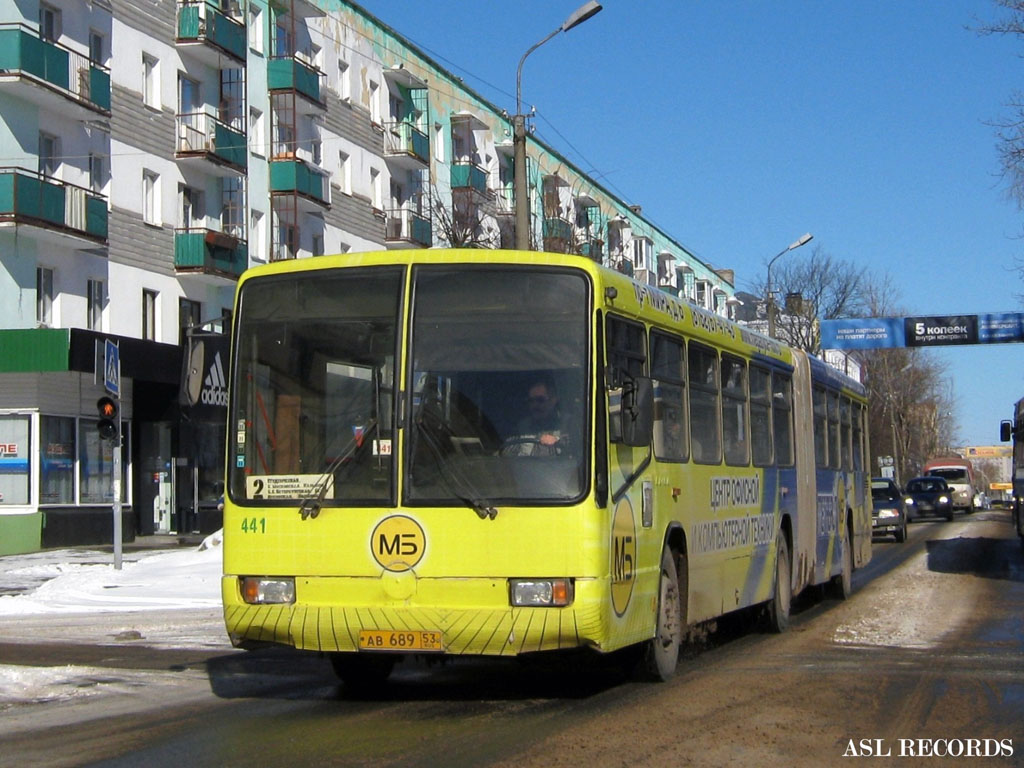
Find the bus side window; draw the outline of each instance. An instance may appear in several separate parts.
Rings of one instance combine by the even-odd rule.
[[[622,429],[621,414],[619,410],[623,383],[628,379],[645,376],[647,354],[646,350],[647,340],[644,326],[615,317],[608,316],[606,324],[606,350],[609,373],[607,384],[609,391],[609,417],[608,424],[610,442],[622,442]]]
[[[718,373],[718,357],[714,350],[695,344],[690,344],[687,359],[690,414],[690,441],[693,460],[699,463],[716,464],[721,462],[721,439],[719,422],[721,411],[719,406],[720,398],[720,381]]]
[[[837,393],[833,392],[827,392],[828,433],[828,467],[832,469],[840,469],[840,452],[839,405],[839,398]]]
[[[863,441],[864,437],[863,418],[864,411],[859,403],[852,404],[852,456],[853,470],[856,472],[862,471],[864,467],[864,448]]]
[[[655,395],[654,450],[657,459],[667,461],[685,461],[688,456],[686,437],[685,384],[685,349],[682,340],[652,331],[650,338],[651,342],[651,369]]]
[[[776,464],[780,466],[793,466],[795,462],[793,448],[793,433],[792,382],[790,377],[777,372],[772,374],[772,416],[773,438]]]
[[[749,371],[750,395],[750,425],[752,458],[754,466],[768,466],[773,462],[771,412],[771,376],[768,370],[751,365]]]
[[[748,420],[747,415],[747,374],[746,365],[743,360],[724,354],[721,361],[722,389],[722,421],[726,463],[735,466],[744,466],[749,464],[749,445],[747,437]]]
[[[843,470],[848,471],[852,469],[852,458],[851,451],[852,429],[851,416],[852,402],[847,398],[843,396],[840,400],[840,433],[841,465]]]
[[[824,389],[820,387],[814,387],[812,394],[815,461],[817,468],[826,468],[828,464],[828,425],[826,399],[826,394]]]

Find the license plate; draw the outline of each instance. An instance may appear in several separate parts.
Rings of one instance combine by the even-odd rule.
[[[409,630],[405,631],[385,630],[363,630],[358,633],[359,650],[390,651],[443,651],[442,636],[440,632],[432,631],[417,631]]]

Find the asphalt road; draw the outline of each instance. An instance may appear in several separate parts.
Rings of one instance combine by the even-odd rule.
[[[855,593],[846,603],[805,596],[786,635],[761,634],[748,616],[724,620],[682,659],[677,677],[665,685],[630,683],[616,664],[595,664],[590,657],[559,657],[526,662],[467,660],[436,666],[400,664],[387,686],[369,695],[353,696],[337,683],[327,662],[313,654],[274,650],[246,653],[229,648],[217,612],[203,611],[0,619],[0,664],[17,668],[25,696],[0,698],[0,766],[403,766],[516,766],[794,766],[850,765],[853,758],[894,761],[899,765],[1024,765],[1024,553],[1003,511],[984,511],[945,522],[912,524],[907,543],[876,542],[872,563],[854,575]]]

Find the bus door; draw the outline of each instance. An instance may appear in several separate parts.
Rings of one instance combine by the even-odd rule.
[[[611,571],[613,608],[617,616],[623,616],[632,601],[636,604],[636,583],[639,568],[645,575],[655,575],[660,564],[662,536],[654,531],[655,504],[652,449],[650,445],[633,446],[623,431],[624,422],[623,409],[628,406],[639,382],[647,376],[647,340],[644,325],[609,315],[605,325],[605,345],[607,361],[604,380],[608,401],[608,496],[610,501],[612,537],[611,547],[612,555]],[[652,590],[656,582],[650,579],[646,582]]]

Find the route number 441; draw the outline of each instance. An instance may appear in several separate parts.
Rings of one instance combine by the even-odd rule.
[[[251,518],[242,518],[241,528],[244,533],[255,533],[262,534],[266,533],[266,518],[261,518],[251,517]]]

